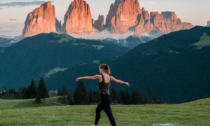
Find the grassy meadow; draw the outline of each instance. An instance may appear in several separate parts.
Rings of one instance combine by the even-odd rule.
[[[56,105],[52,103],[44,101],[40,104],[34,104],[34,99],[24,100],[12,100],[0,99],[0,126],[21,126],[25,125],[50,126],[92,126],[94,122],[96,105],[90,105],[70,106]],[[204,99],[196,101],[182,104],[167,105],[169,104],[159,105],[111,105],[115,119],[118,126],[151,126],[154,124],[163,124],[168,123],[172,124],[176,126],[210,126],[210,99]],[[99,122],[99,126],[110,126],[109,121],[107,117],[102,110],[101,117]]]

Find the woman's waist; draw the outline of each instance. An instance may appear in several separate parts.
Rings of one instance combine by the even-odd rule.
[[[103,97],[110,97],[110,94],[104,94],[100,93],[100,96]]]
[[[102,94],[100,95],[101,99],[101,102],[103,103],[106,102],[104,103],[109,103],[110,105],[111,101],[111,96],[108,94]]]

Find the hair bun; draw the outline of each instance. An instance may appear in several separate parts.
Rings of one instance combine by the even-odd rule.
[[[105,66],[105,69],[108,69],[108,66]]]

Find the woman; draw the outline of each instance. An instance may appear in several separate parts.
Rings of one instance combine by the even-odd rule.
[[[115,79],[114,77],[109,75],[110,73],[110,67],[105,64],[103,64],[99,66],[99,70],[101,75],[90,76],[84,77],[80,77],[75,80],[78,81],[82,79],[97,80],[98,80],[99,91],[100,93],[101,98],[101,102],[99,104],[96,109],[96,117],[94,126],[98,126],[98,124],[100,117],[100,113],[103,109],[104,110],[108,117],[112,126],[116,126],[115,120],[112,113],[110,105],[111,103],[111,101],[109,89],[111,81],[115,82],[116,83],[124,84],[128,86],[130,86],[131,85],[127,82],[126,82],[119,80]]]

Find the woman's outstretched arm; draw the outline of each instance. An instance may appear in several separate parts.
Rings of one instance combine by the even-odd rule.
[[[129,86],[131,85],[127,82],[123,82],[125,81],[115,79],[112,75],[111,77],[111,81],[112,81],[116,83],[124,84],[128,86]]]
[[[75,80],[78,81],[83,79],[92,80],[96,80],[100,78],[100,75],[96,75],[94,76],[87,76],[83,77],[79,77]]]

